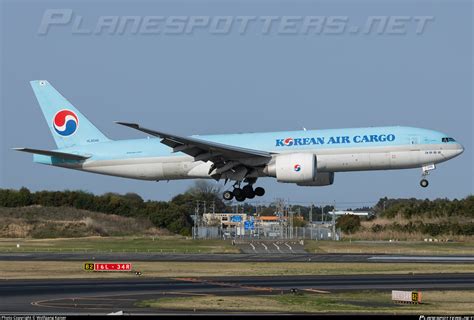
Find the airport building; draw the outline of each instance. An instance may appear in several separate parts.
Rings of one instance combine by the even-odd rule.
[[[369,216],[369,212],[364,212],[346,211],[330,211],[329,214],[332,215],[340,216],[345,215],[352,215],[364,217],[368,217]]]
[[[242,222],[247,220],[247,214],[243,213],[242,214],[236,213],[207,213],[203,215],[203,220],[204,224],[209,225],[213,225],[217,224],[224,228],[235,226]]]
[[[302,216],[290,216],[277,213],[270,216],[264,216],[242,213],[204,213],[195,223],[193,230],[193,239],[247,239],[251,240],[262,239],[274,240],[289,239],[339,240],[341,234],[335,231],[331,223],[327,222],[323,225],[315,223],[308,223],[304,226],[298,227],[293,226],[294,221],[303,221]]]

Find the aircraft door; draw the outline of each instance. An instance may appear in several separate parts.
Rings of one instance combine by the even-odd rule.
[[[410,136],[410,145],[418,145],[420,143],[419,138],[418,136]]]

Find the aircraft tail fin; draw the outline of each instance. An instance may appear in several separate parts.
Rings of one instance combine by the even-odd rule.
[[[93,143],[111,141],[98,129],[78,110],[66,99],[46,80],[35,80],[30,83],[58,148],[66,148],[78,145],[85,145]]]

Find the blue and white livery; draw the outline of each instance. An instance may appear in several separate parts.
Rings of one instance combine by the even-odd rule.
[[[33,153],[35,162],[44,164],[102,174],[136,179],[157,181],[165,180],[210,178],[217,180],[234,181],[233,190],[226,191],[223,196],[227,200],[235,199],[241,201],[264,195],[264,188],[253,186],[259,177],[274,177],[278,182],[293,183],[302,186],[323,186],[333,184],[335,172],[422,168],[421,187],[428,187],[428,181],[424,178],[438,164],[460,155],[464,150],[462,145],[444,133],[425,129],[401,126],[298,131],[195,136],[186,137],[145,128],[133,123],[117,122],[122,125],[141,131],[157,138],[113,141],[108,138],[45,80],[30,81],[32,87],[58,148],[54,150],[42,150],[19,147],[15,150]]]

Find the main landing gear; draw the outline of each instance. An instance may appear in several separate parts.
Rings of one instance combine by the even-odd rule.
[[[244,201],[246,199],[252,199],[256,196],[263,196],[265,193],[265,189],[261,187],[256,187],[258,188],[253,189],[253,185],[254,184],[250,183],[246,185],[242,188],[240,188],[240,183],[235,183],[233,191],[225,191],[223,194],[223,199],[226,200],[231,200],[235,197],[236,200],[240,202]]]
[[[433,164],[425,166],[422,167],[422,179],[420,182],[420,186],[424,188],[428,187],[429,183],[430,182],[426,179],[425,178],[430,172],[431,171],[435,169],[435,165]]]

